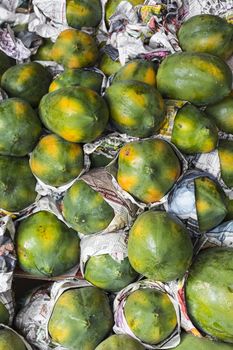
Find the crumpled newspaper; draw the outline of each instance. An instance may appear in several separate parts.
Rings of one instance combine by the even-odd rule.
[[[142,280],[129,285],[118,293],[114,301],[114,314],[115,324],[113,329],[116,334],[127,334],[132,337],[136,339],[143,345],[148,349],[167,349],[176,347],[180,342],[180,331],[181,333],[180,324],[180,312],[178,303],[175,295],[169,285],[165,283],[148,280]],[[141,341],[132,331],[128,325],[124,313],[124,306],[126,302],[127,297],[133,292],[139,289],[144,289],[149,288],[154,289],[161,292],[166,293],[173,305],[176,313],[177,319],[177,326],[173,333],[164,341],[158,344],[154,345],[146,344]]]
[[[115,261],[120,262],[124,260],[128,256],[127,245],[128,233],[123,231],[116,232],[98,235],[84,236],[81,241],[80,248],[81,248],[80,267],[81,272],[84,278],[85,267],[85,263],[86,264],[90,257],[100,255],[109,254]]]
[[[76,280],[68,279],[61,281],[55,282],[49,286],[40,287],[34,290],[32,294],[26,299],[24,305],[21,309],[16,316],[15,321],[16,326],[29,342],[36,346],[41,350],[48,350],[52,349],[59,350],[65,350],[67,349],[52,341],[49,335],[48,328],[48,324],[54,308],[56,302],[63,292],[69,289],[80,288],[84,287],[93,286],[85,280]]]
[[[9,323],[11,324],[13,320],[14,312],[13,296],[12,291],[12,287],[13,273],[15,268],[16,262],[16,258],[14,246],[13,241],[15,230],[14,225],[12,220],[8,215],[0,219],[0,300],[5,306],[9,313]]]
[[[0,330],[2,329],[6,329],[11,331],[17,335],[22,341],[24,344],[26,349],[29,350],[33,350],[30,344],[18,333],[13,329],[5,325],[1,324],[0,325]],[[14,350],[13,348],[12,350]]]

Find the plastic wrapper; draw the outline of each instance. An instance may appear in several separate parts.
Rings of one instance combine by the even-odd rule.
[[[151,60],[160,60],[170,54],[181,50],[178,43],[175,33],[179,26],[178,15],[178,11],[182,4],[181,1],[165,4],[161,1],[156,1],[150,0],[145,5],[134,7],[126,1],[122,1],[118,6],[115,13],[110,19],[110,37],[106,44],[110,44],[119,51],[119,60],[123,66],[128,60],[139,57]]]
[[[59,350],[65,350],[67,349],[53,342],[49,335],[48,328],[48,324],[56,302],[63,292],[69,289],[80,288],[90,286],[92,285],[84,280],[64,280],[62,281],[56,282],[49,286],[38,288],[26,299],[24,305],[17,315],[15,319],[16,326],[29,342],[36,346],[42,350],[54,349]]]
[[[80,269],[83,276],[84,276],[85,266],[90,257],[95,256],[101,255],[108,254],[115,260],[119,262],[123,261],[128,255],[127,248],[127,240],[128,234],[124,231],[120,231],[118,232],[111,233],[95,236],[87,236],[83,237],[81,241],[81,246]]]
[[[107,233],[117,231],[123,228],[128,228],[132,223],[137,213],[139,208],[127,198],[124,197],[121,192],[116,189],[112,182],[113,176],[107,172],[103,167],[98,169],[94,169],[87,173],[83,175],[80,179],[84,181],[95,191],[101,194],[106,202],[114,209],[115,216],[106,229],[97,233]],[[83,237],[82,233],[79,232],[80,237]],[[65,221],[68,226],[70,225]]]
[[[14,313],[14,308],[13,297],[11,287],[12,289],[12,284],[13,274],[16,263],[16,258],[13,241],[14,234],[15,232],[14,225],[10,217],[5,217],[0,219],[0,303],[1,301],[9,312],[9,323],[11,324],[13,319]]]
[[[167,201],[164,206],[167,211],[176,215],[182,220],[184,220],[191,234],[195,237],[200,236],[196,206],[195,191],[195,187],[194,180],[200,177],[207,177],[211,179],[216,182],[217,182],[215,178],[210,174],[206,172],[195,170],[191,171],[188,171],[182,179],[178,181],[174,188],[170,193]]]
[[[22,341],[24,344],[26,349],[29,350],[33,350],[33,349],[29,343],[18,333],[13,329],[5,325],[1,324],[0,325],[0,330],[2,329],[6,329],[11,331],[17,335]]]
[[[130,285],[120,291],[117,295],[114,301],[114,314],[115,324],[113,329],[116,334],[127,334],[132,337],[136,339],[141,343],[148,349],[164,349],[175,348],[180,342],[180,312],[178,303],[175,295],[169,285],[161,282],[156,282],[148,280],[143,280],[138,282],[130,284]],[[124,313],[124,306],[128,295],[137,290],[144,288],[151,288],[156,290],[162,292],[166,293],[173,305],[176,312],[177,320],[177,326],[173,333],[169,337],[169,338],[159,344],[153,345],[146,344],[140,341],[140,339],[136,337],[129,327],[125,318]]]

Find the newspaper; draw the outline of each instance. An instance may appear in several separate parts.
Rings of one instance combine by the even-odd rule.
[[[23,307],[18,313],[15,319],[16,326],[29,342],[36,346],[41,350],[48,350],[52,349],[59,350],[67,350],[67,349],[52,341],[49,335],[48,328],[48,324],[53,311],[56,301],[58,300],[62,293],[69,289],[73,289],[91,286],[92,285],[84,280],[67,280],[56,282],[49,286],[50,287],[46,286],[35,289],[33,293],[26,300]]]
[[[15,334],[21,339],[24,344],[26,349],[29,350],[33,350],[33,349],[29,343],[18,333],[14,330],[14,329],[2,324],[0,324],[0,330],[5,330],[3,329],[9,330]]]
[[[206,0],[183,0],[183,16],[182,21],[189,19],[189,18],[199,14],[210,14],[217,15],[221,17],[225,17],[228,21],[231,21],[233,17],[233,2],[230,0],[210,0],[212,1]]]
[[[89,258],[93,256],[97,256],[107,254],[111,256],[115,261],[120,262],[124,260],[128,256],[127,247],[128,234],[124,231],[118,231],[120,232],[109,233],[96,236],[97,235],[86,236],[82,238],[80,246],[81,247],[80,268],[81,272],[84,278],[85,269],[85,265],[89,259]]]
[[[191,234],[195,236],[200,236],[198,221],[196,206],[195,191],[195,184],[194,180],[200,177],[207,177],[211,179],[215,182],[218,182],[212,175],[208,173],[203,171],[193,170],[189,170],[182,179],[177,182],[174,188],[170,193],[167,201],[164,205],[166,210],[167,211],[176,215],[181,219],[184,220]]]
[[[13,241],[15,230],[14,225],[12,219],[8,216],[7,216],[0,219],[0,303],[1,301],[9,312],[9,323],[11,324],[13,320],[14,313],[14,309],[12,289],[12,285],[13,273],[16,263],[16,256]]]
[[[218,181],[226,194],[230,199],[233,199],[233,188],[229,188],[225,183],[222,177],[221,172],[220,158],[219,157],[218,149],[208,153],[198,154],[196,156],[192,157],[191,164],[193,166],[196,168],[209,173],[215,177]]]
[[[113,329],[116,334],[127,334],[140,342],[144,346],[148,349],[168,349],[176,347],[180,342],[180,312],[178,303],[175,296],[169,286],[170,285],[160,282],[156,282],[148,280],[141,280],[143,281],[136,282],[129,285],[118,293],[114,301],[114,314],[115,324]],[[153,345],[143,343],[132,331],[127,323],[124,313],[124,307],[127,298],[130,294],[139,289],[144,289],[149,288],[154,289],[161,292],[166,293],[173,305],[176,312],[177,320],[177,327],[167,339],[159,344]]]

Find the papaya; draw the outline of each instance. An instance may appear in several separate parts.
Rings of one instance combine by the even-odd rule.
[[[225,194],[219,184],[210,178],[203,176],[204,177],[199,177],[194,180],[195,191],[196,205],[197,214],[199,227],[200,232],[204,232],[209,230],[221,223],[224,219],[227,214],[227,210],[228,200]]]
[[[99,137],[104,130],[107,124],[109,116],[109,113],[107,105],[104,99],[92,90],[80,86],[78,87],[66,87],[46,94],[42,99],[39,106],[39,115],[45,127],[55,133],[67,141],[84,143],[93,141],[98,137]]]
[[[231,345],[226,343],[213,341],[206,338],[201,338],[191,335],[192,334],[183,333],[181,339],[181,343],[175,348],[178,350],[189,350],[193,349],[198,350],[231,350],[233,349],[233,345]]]
[[[233,330],[232,326],[233,322],[233,317],[232,310],[233,304],[232,281],[232,272],[233,268],[232,249],[220,247],[216,247],[203,250],[198,254],[190,269],[185,289],[187,307],[189,316],[196,327],[205,333],[225,342],[233,343]]]
[[[116,82],[106,89],[105,97],[109,106],[110,116],[110,120],[115,128],[122,133],[126,133],[129,135],[137,137],[146,137],[154,134],[161,128],[165,115],[165,104],[159,92],[152,86],[139,81],[126,80]]]
[[[233,187],[233,141],[231,140],[220,140],[219,143],[218,148],[218,152],[221,170],[221,176],[223,180],[228,187]]]
[[[0,329],[0,350],[27,350],[25,343],[23,341],[16,333],[9,329],[5,328],[4,329]]]
[[[0,301],[0,323],[4,324],[8,324],[9,322],[9,320],[10,316],[8,311],[5,305]]]
[[[1,78],[4,72],[9,68],[15,64],[15,60],[6,55],[4,52],[0,50],[0,81],[1,79]]]
[[[78,176],[82,170],[84,166],[84,157],[82,148],[79,144],[66,141],[53,133],[42,138],[32,152],[30,158],[30,166],[33,173],[35,175],[43,182],[48,185],[58,187],[64,185]]]
[[[103,53],[101,56],[98,66],[101,71],[107,76],[109,76],[116,73],[122,66],[119,60],[115,60],[115,61],[111,59],[111,58],[107,53]]]
[[[106,294],[98,288],[92,287],[82,287],[84,288],[70,289],[64,292],[59,298],[54,306],[52,314],[48,324],[48,331],[53,341],[71,350],[94,350],[99,343],[109,334],[113,325],[113,317],[108,298]]]
[[[43,40],[42,45],[38,48],[37,52],[33,55],[32,56],[31,58],[34,62],[35,60],[42,61],[52,61],[51,52],[52,48],[54,43],[49,39],[47,39],[43,38]]]
[[[145,350],[145,348],[135,339],[127,335],[122,334],[118,335],[117,336],[116,334],[109,337],[102,342],[97,346],[95,350],[123,350],[121,349],[130,350]]]
[[[93,189],[84,181],[81,179],[75,182],[66,192],[63,199],[62,204],[62,213],[65,219],[70,226],[77,231],[83,234],[90,234],[98,232],[103,230],[107,228],[110,223],[113,219],[115,215],[113,208],[105,201],[101,194],[97,192]]]
[[[231,95],[230,95],[221,100],[221,101],[211,105],[206,108],[205,112],[208,117],[216,124],[219,129],[220,130],[224,132],[233,134],[233,96]]]
[[[86,33],[76,29],[68,29],[61,32],[55,42],[52,48],[51,52],[51,56],[53,60],[61,64],[67,68],[81,68],[85,67],[94,66],[95,63],[98,57],[98,52],[97,45],[93,37]]]
[[[99,0],[66,0],[66,14],[67,22],[69,26],[77,29],[81,29],[83,27],[97,27],[101,21],[102,17],[102,10],[101,1]]]
[[[166,294],[154,289],[146,288],[144,289],[139,289],[130,294],[127,298],[124,307],[124,314],[128,325],[131,331],[143,342],[149,344],[157,344],[161,342],[171,335],[177,325],[177,319],[175,310],[173,305],[169,298]]]
[[[16,97],[21,98],[25,100],[33,106],[31,107],[37,107],[43,95],[44,95],[48,92],[49,86],[52,80],[52,76],[48,69],[36,62],[29,62],[15,65],[6,70],[2,76],[1,83],[2,88],[5,90],[10,97]]]
[[[182,24],[178,32],[178,37],[179,43],[183,51],[192,52],[197,52],[208,53],[217,56],[221,57],[223,59],[228,59],[233,53],[233,25],[229,23],[225,19],[215,15],[209,14],[200,14],[190,18]]]
[[[30,152],[31,152],[37,142],[42,131],[42,128],[40,120],[37,116],[30,104],[23,100],[18,98],[8,98],[0,103],[0,152],[1,155],[18,156],[26,156]]]
[[[197,107],[187,104],[178,111],[175,118],[174,125],[172,131],[172,136],[171,140],[176,146],[179,150],[187,154],[203,153],[210,152],[216,148],[218,140],[218,130],[214,123],[209,119],[205,116],[204,112],[200,111]]]
[[[79,263],[80,253],[80,241],[77,232],[69,228],[52,213],[45,211],[41,211],[33,214],[20,222],[16,235],[16,250],[19,266],[25,271],[34,276],[44,276],[48,277],[57,276],[63,274]]]
[[[157,76],[157,88],[164,97],[175,99],[188,101],[197,106],[212,104],[219,102],[230,93],[232,84],[232,73],[228,65],[218,57],[205,53],[180,52],[168,56],[168,57],[163,60],[158,69]]]
[[[181,174],[181,167],[180,162],[176,154],[173,150],[169,143],[161,139],[152,139],[150,140],[135,141],[126,144],[120,149],[118,161],[117,181],[122,188],[139,200],[145,203],[149,203],[159,201],[173,186]]]
[[[128,80],[133,80],[140,81],[142,82],[153,86],[156,87],[156,66],[154,62],[141,59],[134,59],[125,64],[125,65],[118,70],[113,80],[113,84],[117,81]]]
[[[127,257],[120,261],[114,259],[108,254],[101,254],[103,255],[91,256],[85,266],[84,278],[92,284],[97,287],[109,291],[114,292],[118,292],[129,284],[135,281],[138,276],[137,272],[132,268]]]
[[[138,216],[129,233],[128,250],[128,255],[130,263],[135,270],[148,278],[157,281],[167,282],[183,276],[185,272],[188,268],[191,262],[193,250],[191,239],[187,230],[180,220],[168,213],[164,212],[150,210]]]
[[[77,86],[83,86],[87,88],[91,89],[99,93],[101,92],[101,88],[103,79],[103,75],[94,71],[89,70],[85,69],[65,69],[65,71],[61,74],[51,83],[49,88],[49,92],[52,92],[56,90],[64,87]]]
[[[29,165],[28,158],[26,157],[0,156],[0,208],[1,208],[7,211],[14,212],[24,209],[34,202],[36,198],[37,194],[35,190],[36,180],[31,172]]]

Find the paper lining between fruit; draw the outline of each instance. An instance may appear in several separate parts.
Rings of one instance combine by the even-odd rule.
[[[16,259],[13,241],[15,231],[13,223],[11,217],[5,217],[0,219],[0,300],[9,312],[9,323],[11,324],[13,320],[14,312],[13,296],[11,288],[12,288],[12,284],[13,274],[16,263]]]
[[[128,234],[124,231],[115,232],[99,235],[84,236],[81,241],[80,247],[81,249],[80,268],[83,278],[85,273],[85,265],[91,256],[96,256],[103,255],[107,254],[111,256],[115,261],[120,262],[124,260],[128,256],[127,247],[127,242]]]
[[[80,288],[89,286],[93,286],[91,284],[83,280],[65,280],[53,283],[50,287],[38,288],[36,290],[32,295],[27,298],[23,307],[17,315],[15,320],[17,328],[18,328],[29,342],[43,350],[53,349],[58,350],[65,350],[67,349],[52,341],[49,335],[48,328],[48,324],[54,308],[56,302],[63,292],[69,289]]]
[[[148,349],[168,349],[176,347],[180,342],[180,315],[179,306],[174,294],[168,284],[160,282],[156,282],[148,280],[136,282],[129,285],[118,293],[114,301],[114,314],[115,324],[113,329],[116,334],[127,334],[136,339],[143,345]],[[128,295],[140,288],[151,288],[164,293],[168,296],[174,307],[176,313],[177,321],[177,327],[167,339],[158,344],[154,345],[144,343],[133,333],[128,325],[124,315],[124,306]]]

